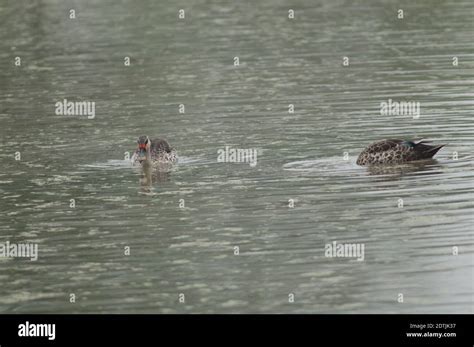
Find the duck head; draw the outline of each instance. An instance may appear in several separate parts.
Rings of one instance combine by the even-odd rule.
[[[146,160],[150,156],[150,152],[151,142],[148,137],[149,136],[140,136],[137,141],[138,147],[137,151],[138,155],[138,160],[140,163]]]

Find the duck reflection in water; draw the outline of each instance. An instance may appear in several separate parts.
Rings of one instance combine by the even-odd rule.
[[[395,179],[401,178],[404,175],[412,173],[417,173],[425,175],[430,175],[440,173],[439,168],[440,170],[441,166],[436,159],[428,159],[401,164],[387,165],[375,165],[367,166],[367,172],[369,175],[380,176],[386,176]]]

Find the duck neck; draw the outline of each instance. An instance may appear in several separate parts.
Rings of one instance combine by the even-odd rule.
[[[145,159],[142,165],[143,172],[144,174],[144,182],[146,182],[146,184],[151,184],[151,170],[152,164],[151,157],[151,153],[149,149],[147,149],[145,155]]]
[[[151,149],[147,149],[145,155],[145,161],[147,162],[151,162]]]

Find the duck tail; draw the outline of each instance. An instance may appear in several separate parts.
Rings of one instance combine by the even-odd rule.
[[[418,151],[421,155],[423,159],[427,159],[431,158],[442,148],[447,144],[438,145],[432,146],[434,145],[428,145],[424,143],[430,143],[427,141],[421,141],[414,145],[417,152]]]

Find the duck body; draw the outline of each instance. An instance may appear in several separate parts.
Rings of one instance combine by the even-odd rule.
[[[430,159],[445,145],[439,145],[435,146],[426,144],[429,141],[415,141],[396,139],[388,139],[386,140],[378,141],[371,144],[360,153],[356,163],[361,166],[383,164],[399,164],[419,160]]]
[[[158,138],[151,140],[146,136],[140,136],[137,142],[138,143],[138,147],[133,156],[132,160],[134,164],[139,164],[143,166],[156,166],[162,164],[167,164],[167,165],[175,163],[178,159],[176,150],[170,146],[166,140]]]

